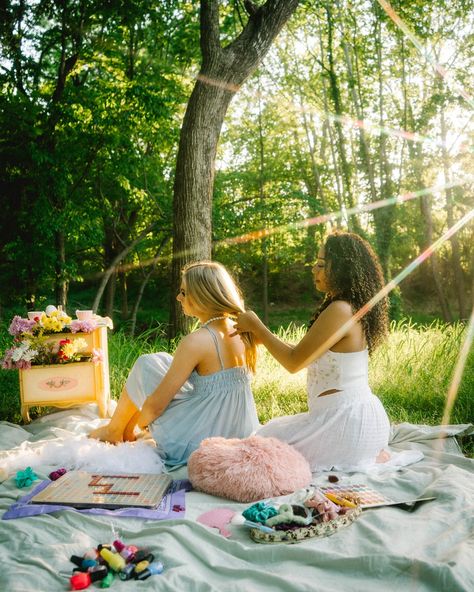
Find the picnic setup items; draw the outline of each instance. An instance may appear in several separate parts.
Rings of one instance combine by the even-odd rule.
[[[6,351],[2,361],[2,369],[19,369],[20,384],[21,416],[25,423],[30,422],[29,409],[34,406],[70,407],[82,403],[97,402],[101,417],[106,417],[110,398],[110,390],[108,360],[107,329],[113,327],[111,319],[94,315],[73,319],[59,306],[48,305],[44,311],[29,311],[27,319],[15,315],[10,325],[9,332],[14,338],[13,345]],[[76,311],[76,313],[90,313],[93,311]]]
[[[268,544],[281,543],[294,544],[309,538],[330,536],[339,529],[350,524],[360,516],[362,510],[357,495],[348,495],[343,498],[338,498],[337,504],[327,495],[317,488],[310,487],[294,493],[287,501],[280,503],[275,501],[259,502],[246,509],[242,514],[245,519],[254,524],[249,531],[250,536],[254,542]]]
[[[203,440],[198,449],[191,454],[188,463],[189,478],[195,489],[214,495],[241,502],[251,502],[274,496],[286,495],[309,484],[312,477],[308,462],[298,450],[286,443],[270,437],[251,436],[243,439],[214,437]]]
[[[72,555],[69,560],[76,566],[73,570],[73,574],[69,579],[71,590],[80,590],[88,588],[91,583],[100,582],[100,588],[109,588],[116,574],[121,581],[136,580],[141,581],[162,573],[164,569],[162,562],[156,560],[154,554],[147,549],[141,549],[134,545],[126,545],[118,539],[111,544],[100,544],[95,548],[87,550],[83,556]]]
[[[69,471],[60,476],[54,475],[63,471],[60,469],[51,473],[57,480],[43,480],[28,494],[13,503],[3,515],[1,520],[8,520],[70,510],[86,514],[104,515],[112,517],[135,517],[153,520],[160,520],[181,518],[185,517],[185,493],[191,489],[190,481],[183,479],[173,480],[168,474],[126,474],[120,475],[88,473],[84,471]]]
[[[168,490],[172,482],[172,478],[166,474],[125,474],[121,475],[107,474],[94,474],[84,471],[71,471],[54,481],[30,500],[32,504],[56,504],[71,506],[77,508],[88,508],[101,507],[107,509],[114,509],[126,507],[151,508],[157,507]]]

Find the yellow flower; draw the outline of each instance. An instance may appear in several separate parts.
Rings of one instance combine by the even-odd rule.
[[[74,342],[70,342],[72,343],[67,343],[62,346],[61,349],[64,354],[64,356],[68,358],[69,359],[73,357],[77,352]]]
[[[44,313],[41,315],[40,322],[41,326],[47,331],[56,332],[61,332],[64,328],[67,325],[71,322],[71,318],[68,316],[61,316],[61,314],[64,315],[64,313],[60,313],[60,311],[53,311],[49,316]]]
[[[64,327],[64,325],[58,318],[51,316],[53,317],[49,317],[41,318],[41,323],[44,329],[48,331],[56,332],[60,332]]]

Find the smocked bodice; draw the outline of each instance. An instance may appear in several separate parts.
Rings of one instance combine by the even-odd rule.
[[[309,365],[307,371],[307,387],[309,398],[309,405],[311,409],[311,400],[316,398],[323,392],[334,389],[341,391],[351,389],[368,388],[368,349],[357,352],[346,353],[334,352],[329,350],[316,360]]]

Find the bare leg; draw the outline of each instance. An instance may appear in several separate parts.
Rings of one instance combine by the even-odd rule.
[[[136,415],[137,419],[139,411],[130,398],[127,392],[124,388],[119,399],[116,409],[109,423],[108,424],[89,433],[89,437],[106,442],[115,443],[123,442],[126,429],[131,419]]]
[[[123,440],[126,441],[133,442],[137,439],[134,431],[136,426],[138,417],[141,411],[137,411],[131,418],[125,428],[123,432]]]

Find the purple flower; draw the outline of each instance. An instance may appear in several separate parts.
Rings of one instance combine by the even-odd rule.
[[[30,332],[33,327],[37,324],[35,320],[24,319],[17,315],[13,319],[10,325],[9,329],[9,333],[14,336],[21,335],[23,333]]]
[[[89,333],[93,332],[97,328],[97,324],[95,320],[87,320],[83,321],[75,320],[70,323],[70,329],[72,333],[80,332]]]
[[[13,369],[14,367],[12,359],[14,348],[11,348],[5,352],[5,355],[1,363],[1,365],[3,369]]]

